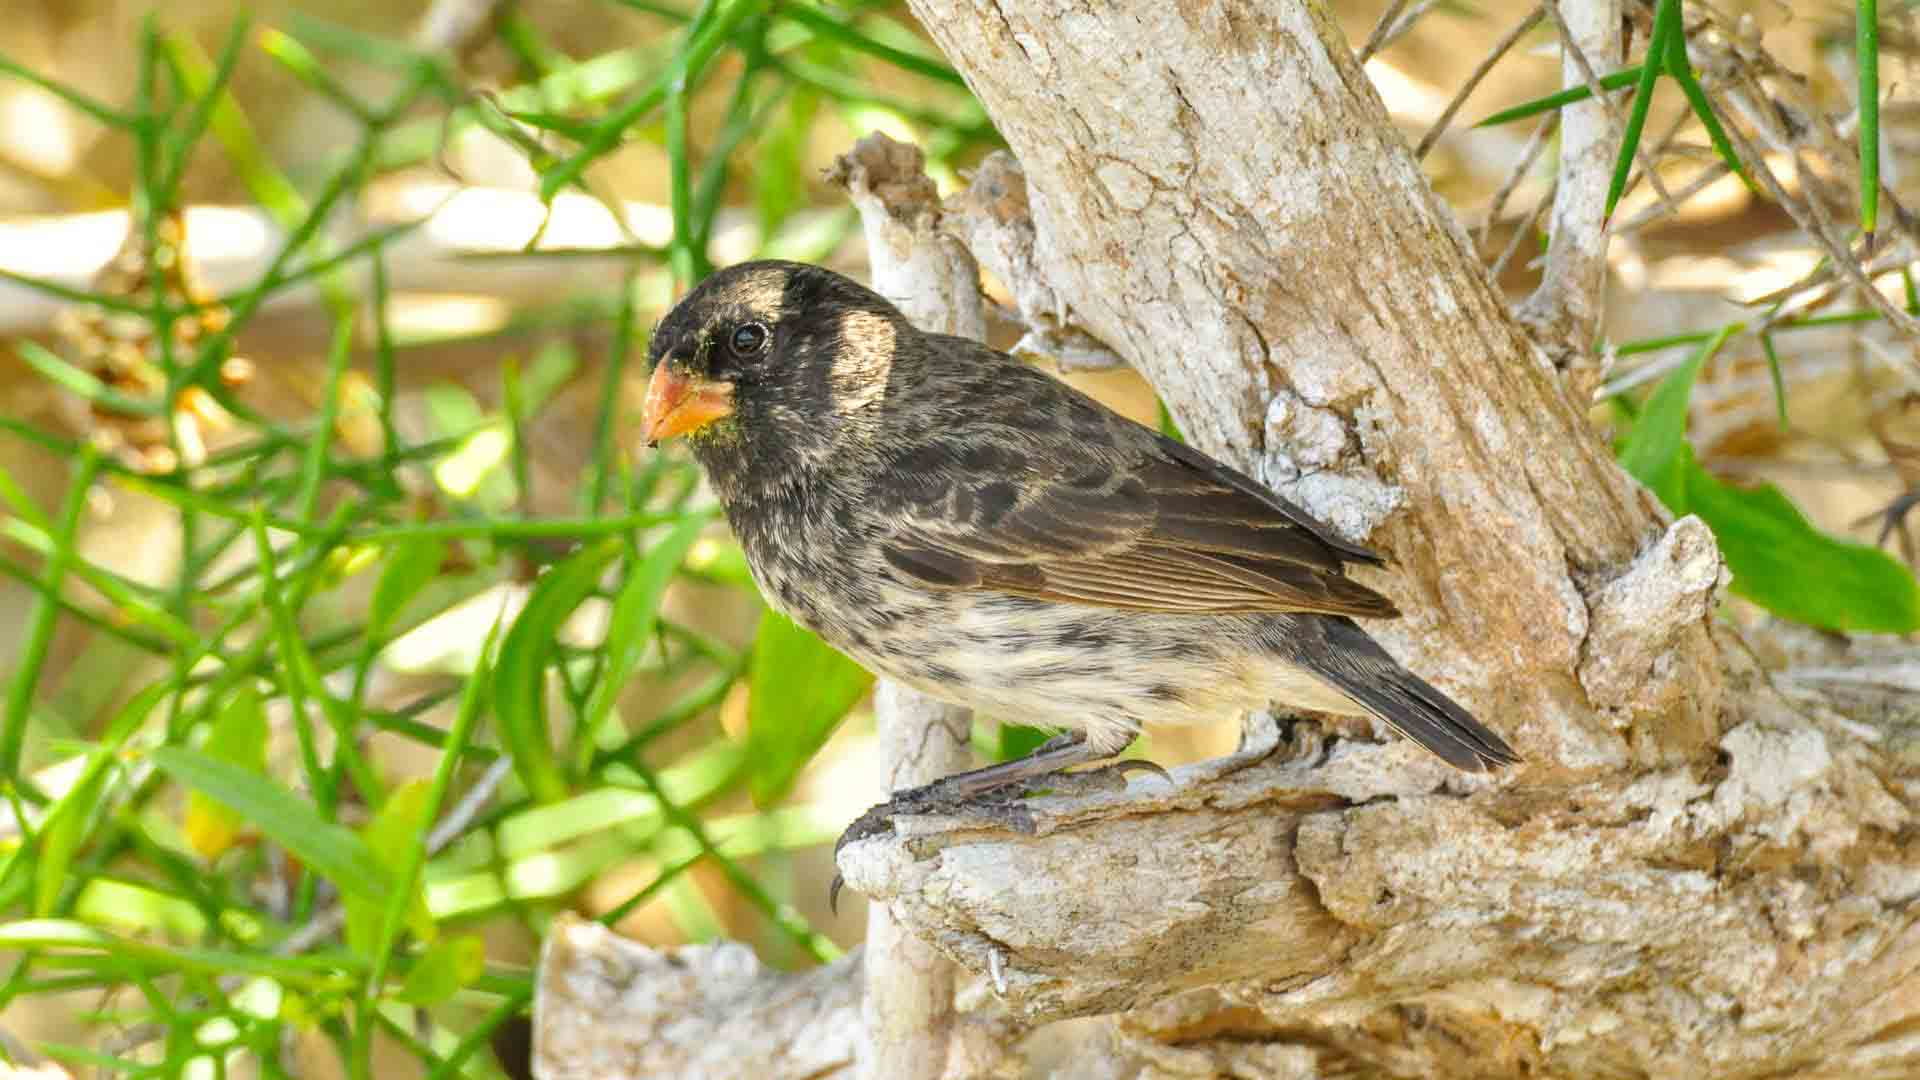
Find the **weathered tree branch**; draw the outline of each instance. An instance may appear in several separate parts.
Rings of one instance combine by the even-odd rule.
[[[986,330],[977,270],[965,247],[940,229],[941,207],[918,148],[877,133],[863,139],[837,161],[831,179],[846,189],[861,214],[868,243],[872,287],[893,299],[921,327],[983,340]],[[872,1080],[900,1077],[936,1077],[945,1073],[955,1024],[955,966],[944,955],[900,925],[884,904],[869,908],[860,1074]],[[876,688],[874,706],[885,775],[874,799],[969,768],[971,713],[885,680]]]
[[[1577,372],[1569,391],[1575,402],[1587,402],[1599,380],[1599,365],[1589,357],[1600,326],[1607,263],[1606,197],[1621,132],[1610,98],[1599,86],[1598,76],[1623,66],[1622,15],[1619,0],[1590,0],[1563,8],[1558,0],[1544,0],[1544,7],[1560,31],[1563,79],[1568,86],[1587,86],[1593,98],[1562,108],[1556,190],[1545,269],[1540,286],[1515,312],[1563,369]]]

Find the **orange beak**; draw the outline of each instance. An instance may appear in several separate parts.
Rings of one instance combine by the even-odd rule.
[[[664,358],[655,368],[645,396],[642,417],[643,438],[650,447],[662,440],[693,432],[733,412],[731,385],[686,375],[673,369]]]

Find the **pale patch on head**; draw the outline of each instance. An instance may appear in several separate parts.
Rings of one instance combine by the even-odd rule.
[[[790,275],[786,270],[763,270],[727,283],[714,293],[711,304],[714,311],[724,312],[735,319],[743,315],[768,323],[776,322],[783,313],[784,294]]]
[[[840,351],[835,359],[830,380],[835,411],[844,415],[854,413],[881,400],[886,393],[896,342],[896,330],[892,321],[883,315],[864,311],[849,311],[841,316],[839,326]]]

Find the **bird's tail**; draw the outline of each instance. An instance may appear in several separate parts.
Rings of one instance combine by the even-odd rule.
[[[1457,768],[1475,773],[1519,762],[1520,758],[1500,736],[1490,730],[1445,694],[1398,663],[1358,626],[1343,618],[1324,619],[1329,654],[1312,665],[1314,671],[1371,714]]]

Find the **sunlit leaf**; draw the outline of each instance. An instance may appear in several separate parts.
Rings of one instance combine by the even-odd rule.
[[[604,652],[606,659],[600,679],[589,698],[584,721],[594,737],[581,742],[582,755],[590,755],[620,693],[645,650],[657,624],[658,607],[667,588],[707,524],[705,516],[691,516],[676,525],[652,545],[626,579],[614,600]]]
[[[800,771],[869,688],[873,678],[868,672],[786,617],[769,609],[760,621],[751,659],[748,738],[749,784],[753,799],[760,805],[770,804],[785,794]]]
[[[546,668],[556,653],[556,636],[564,622],[594,588],[607,565],[619,551],[619,542],[610,538],[578,552],[551,568],[537,583],[527,604],[504,639],[494,677],[494,701],[502,739],[530,793],[541,802],[563,799],[568,789],[555,755],[545,713]]]
[[[430,947],[408,973],[403,985],[394,996],[401,1001],[418,1005],[431,1005],[447,1000],[460,990],[474,983],[485,972],[485,950],[483,940],[476,934],[462,934],[445,938]]]
[[[321,819],[314,806],[257,773],[205,753],[181,747],[159,747],[150,752],[151,761],[177,781],[210,796],[233,809],[320,874],[332,880],[342,891],[377,901],[383,900],[389,887],[388,874],[364,842],[344,826]]]
[[[1721,328],[1691,356],[1657,385],[1617,453],[1621,465],[1650,489],[1676,514],[1685,514],[1682,471],[1682,451],[1686,444],[1689,395],[1702,364],[1743,327],[1736,323]]]
[[[266,775],[268,724],[259,694],[250,682],[245,682],[231,697],[216,719],[204,748],[207,755],[239,767],[262,777]],[[233,845],[247,824],[246,819],[236,810],[205,792],[196,789],[189,791],[184,830],[188,841],[195,853],[208,860],[216,859]]]
[[[1907,567],[1877,548],[1828,535],[1814,528],[1789,500],[1771,484],[1748,488],[1725,484],[1699,467],[1687,452],[1684,465],[1687,512],[1697,514],[1711,527],[1733,576],[1732,590],[1779,616],[1827,629],[1905,634],[1920,630],[1920,583]]]
[[[757,160],[751,172],[756,209],[763,235],[772,235],[801,204],[805,194],[802,181],[808,142],[818,110],[819,93],[806,88],[796,88],[781,106],[775,120],[759,137],[756,144]]]
[[[409,600],[431,581],[443,562],[447,549],[445,542],[435,537],[415,536],[403,538],[387,549],[381,572],[368,608],[368,637],[378,639]]]
[[[399,871],[411,850],[425,845],[429,826],[431,783],[422,779],[408,782],[397,788],[362,831],[362,838],[373,855],[391,875]],[[348,895],[346,902],[346,938],[350,948],[371,958],[373,949],[379,945],[385,902],[378,903]],[[431,940],[435,924],[416,885],[415,894],[409,902],[408,923],[421,940]]]
[[[72,858],[85,842],[88,825],[93,818],[118,754],[155,706],[175,689],[170,683],[156,682],[138,693],[122,707],[108,725],[102,743],[92,753],[81,776],[49,812],[40,829],[38,856],[24,851],[8,862],[4,876],[11,877],[17,865],[31,865],[34,875],[35,913],[49,914],[65,886]]]

